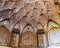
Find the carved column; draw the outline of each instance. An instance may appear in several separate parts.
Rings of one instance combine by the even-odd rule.
[[[39,44],[38,35],[37,33],[37,48],[39,48]]]
[[[19,38],[20,34],[18,29],[14,29],[11,34],[11,46],[14,47],[18,47],[19,45]]]
[[[49,46],[48,37],[48,33],[49,32],[45,33],[47,42],[47,48]]]
[[[44,48],[47,48],[47,39],[46,34],[43,34],[43,40]]]
[[[44,47],[43,43],[43,34],[45,34],[44,30],[40,29],[42,30],[38,30],[37,33],[37,48]],[[42,38],[40,39],[41,43],[39,41],[39,36]],[[41,46],[42,44],[43,46]],[[39,43],[40,43],[40,44],[39,45]]]

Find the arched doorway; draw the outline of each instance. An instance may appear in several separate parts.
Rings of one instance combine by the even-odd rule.
[[[20,43],[21,47],[22,48],[35,48],[37,43],[36,42],[36,35],[32,32],[29,31],[22,33],[21,45]]]
[[[9,31],[5,26],[1,25],[0,26],[0,45],[3,46],[8,46],[10,42],[10,32]]]

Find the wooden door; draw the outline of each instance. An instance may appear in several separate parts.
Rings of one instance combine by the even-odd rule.
[[[8,29],[4,26],[0,26],[0,45],[7,46],[9,45],[10,41],[10,33]]]
[[[36,35],[35,37],[34,33],[30,32],[26,32],[22,34],[22,39],[21,44],[23,48],[24,45],[24,48],[31,48],[36,47]]]

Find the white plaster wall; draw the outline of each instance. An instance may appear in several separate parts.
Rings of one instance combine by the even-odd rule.
[[[57,30],[49,32],[48,34],[49,46],[60,46],[60,29],[57,29]]]

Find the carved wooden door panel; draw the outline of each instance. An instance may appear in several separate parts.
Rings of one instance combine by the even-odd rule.
[[[0,26],[0,46],[3,45],[4,46],[8,46],[10,42],[10,33],[8,29],[4,26]]]
[[[27,48],[31,47],[29,48],[37,46],[36,45],[36,39],[35,35],[31,32],[26,32],[22,34],[22,38],[21,45],[24,46],[26,47],[24,48],[26,48],[29,47]]]

